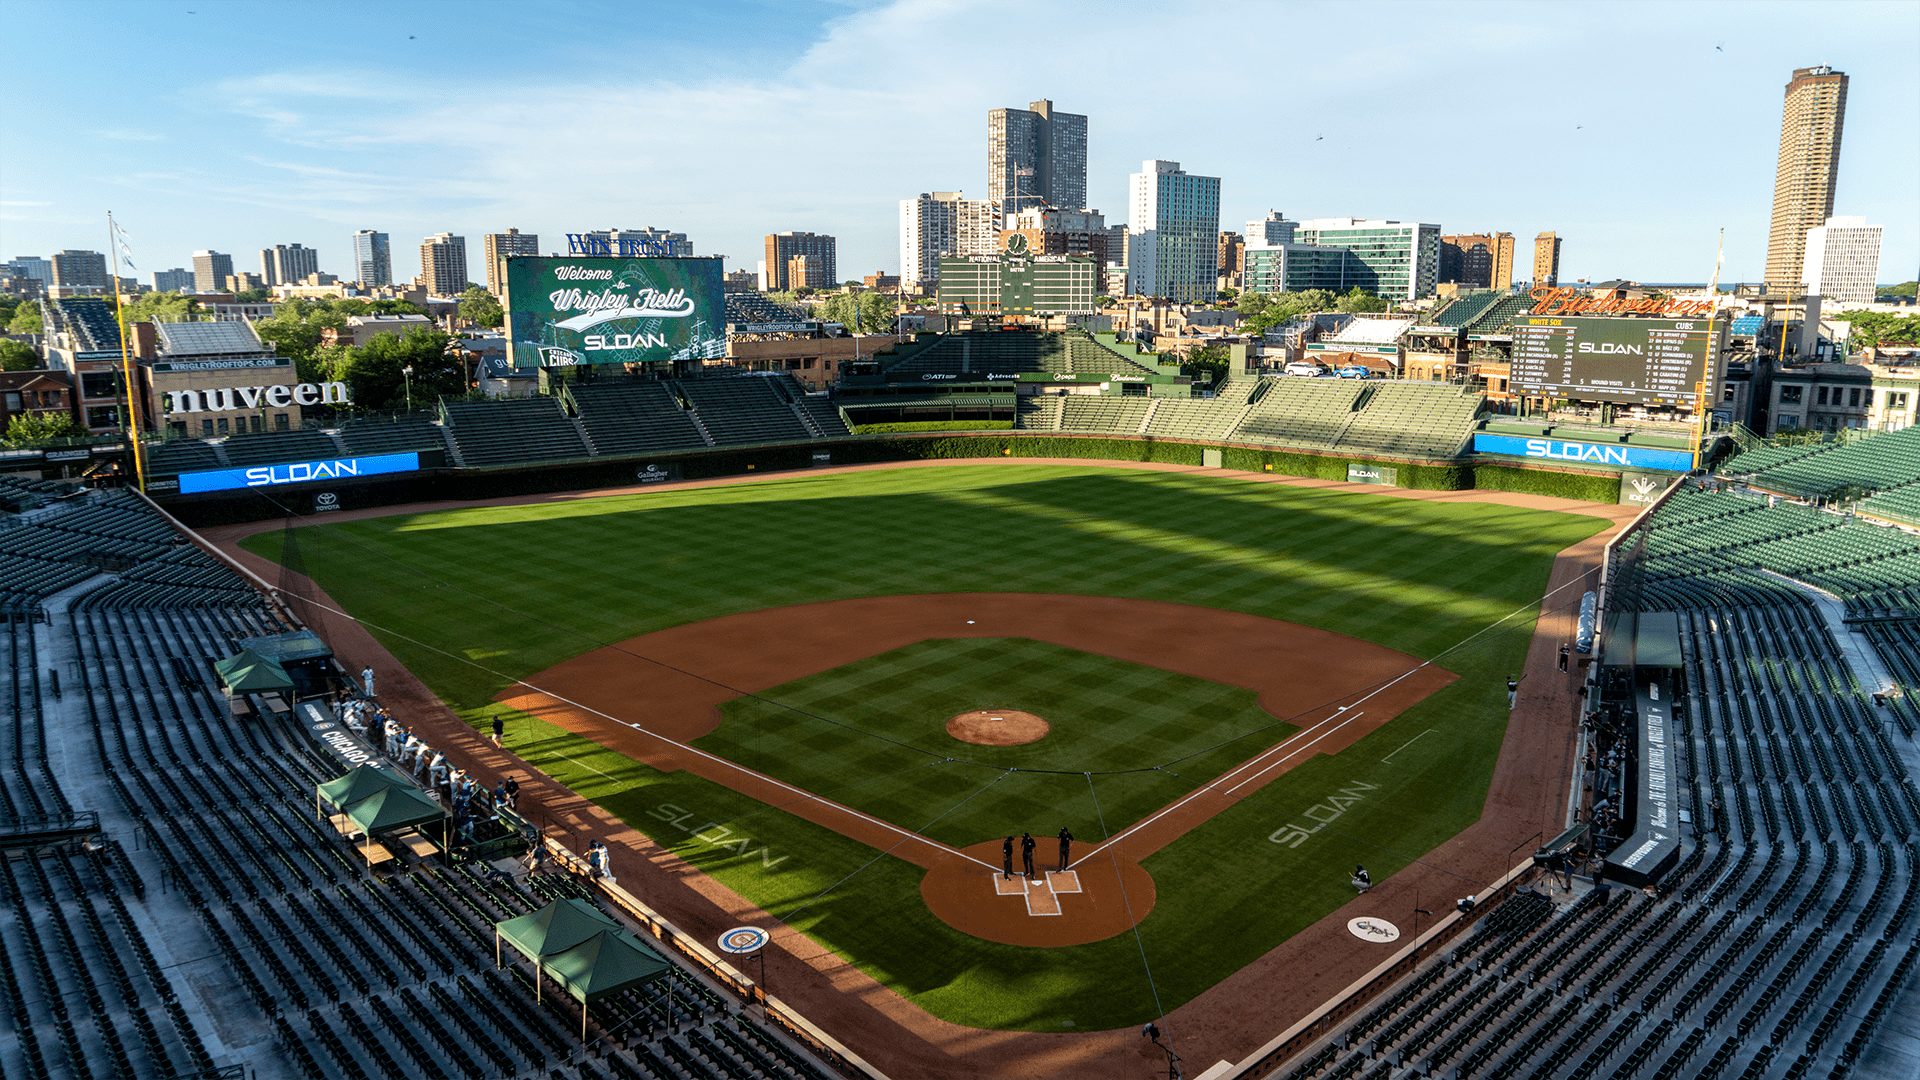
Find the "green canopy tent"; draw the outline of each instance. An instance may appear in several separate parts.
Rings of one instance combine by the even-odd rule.
[[[355,780],[357,770],[331,783],[347,782],[342,794],[358,794],[358,798],[336,800],[335,805],[363,833],[362,854],[369,852],[373,834],[411,828],[445,817],[445,811],[438,802],[406,780],[389,776],[389,782],[383,784],[373,777]],[[364,790],[355,793],[350,789],[357,785]]]
[[[537,1000],[541,999],[545,977],[550,975],[582,1004],[582,1039],[586,1036],[587,1008],[593,1000],[667,976],[672,967],[613,920],[579,898],[556,901],[537,911],[496,924],[496,966],[501,963],[503,940],[535,964]]]
[[[242,693],[254,693],[291,690],[294,685],[293,679],[279,663],[249,649],[215,662],[214,667],[222,682],[229,697]]]
[[[340,777],[316,786],[316,817],[321,816],[321,800],[338,808],[355,803],[389,786],[408,786],[408,781],[394,770],[375,764],[362,764]]]

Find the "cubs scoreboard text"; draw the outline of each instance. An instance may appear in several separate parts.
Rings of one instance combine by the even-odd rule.
[[[1512,328],[1510,385],[1516,394],[1587,401],[1695,407],[1702,381],[1718,381],[1720,372],[1710,369],[1709,359],[1718,357],[1726,326],[1706,318],[1678,319],[1529,316],[1516,320]],[[1708,387],[1709,402],[1713,401],[1714,387]]]

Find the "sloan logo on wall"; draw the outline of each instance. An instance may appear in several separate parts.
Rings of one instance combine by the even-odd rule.
[[[194,412],[229,412],[268,408],[284,408],[293,404],[304,406],[327,404],[345,404],[349,402],[347,386],[343,381],[326,383],[222,388],[209,390],[183,390],[167,392],[167,411],[171,413]]]

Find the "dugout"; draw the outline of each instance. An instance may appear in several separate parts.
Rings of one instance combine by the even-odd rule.
[[[1627,612],[1610,617],[1604,659],[1591,689],[1587,722],[1592,749],[1590,821],[1593,826],[1596,850],[1603,851],[1607,875],[1629,884],[1644,885],[1656,881],[1679,861],[1681,813],[1676,793],[1676,717],[1685,684],[1678,616],[1672,612]]]

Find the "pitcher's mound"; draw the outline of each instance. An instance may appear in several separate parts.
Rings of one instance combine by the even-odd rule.
[[[977,710],[959,714],[948,721],[946,727],[948,734],[961,741],[986,746],[1016,746],[1038,741],[1049,733],[1050,728],[1045,720],[1028,712],[1013,710]]]

